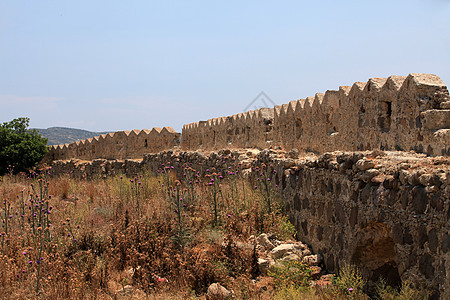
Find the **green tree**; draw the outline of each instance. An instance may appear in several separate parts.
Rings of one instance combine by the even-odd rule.
[[[9,122],[5,122],[0,125],[0,175],[3,175],[11,170],[15,173],[29,170],[37,165],[42,159],[48,151],[46,146],[47,140],[40,135],[36,129],[28,129],[30,118],[18,118]]]

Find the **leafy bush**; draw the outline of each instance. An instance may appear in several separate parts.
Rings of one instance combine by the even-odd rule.
[[[277,224],[277,234],[278,238],[282,240],[286,240],[293,239],[297,233],[297,231],[295,227],[290,221],[288,217],[284,216],[280,216],[278,221]]]
[[[402,282],[401,287],[399,291],[397,289],[387,285],[386,280],[382,279],[377,282],[377,292],[379,299],[386,300],[402,300],[415,299],[419,300],[424,299],[424,300],[429,298],[429,294],[425,291],[415,288],[411,282],[407,281]]]
[[[268,275],[274,278],[275,287],[279,288],[283,288],[291,285],[297,288],[300,287],[304,287],[308,286],[311,279],[311,269],[305,264],[301,262],[297,261],[284,261],[279,264],[272,266],[268,271]]]
[[[363,289],[366,283],[366,281],[363,277],[359,270],[355,266],[349,265],[344,265],[339,271],[338,276],[334,277],[332,281],[333,283],[333,289],[335,294],[340,296],[344,296],[355,299],[358,299],[363,296]]]
[[[276,292],[273,298],[275,300],[291,300],[306,299],[311,300],[316,299],[320,299],[319,297],[315,296],[314,291],[313,289],[306,287],[297,287],[293,285],[291,285],[280,289],[276,291]]]
[[[0,125],[0,175],[3,175],[8,172],[12,172],[15,173],[29,170],[37,165],[48,151],[46,146],[47,142],[47,139],[41,137],[37,130],[33,129],[34,130],[27,129],[29,125],[29,118],[18,118]]]

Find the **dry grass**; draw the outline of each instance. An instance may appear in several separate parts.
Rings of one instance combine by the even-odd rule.
[[[85,299],[113,296],[124,285],[132,284],[149,295],[202,295],[212,282],[221,282],[231,288],[232,282],[249,282],[254,268],[252,248],[238,247],[237,243],[246,240],[250,234],[257,234],[257,228],[274,229],[253,209],[259,205],[259,194],[239,178],[230,183],[218,170],[212,170],[207,177],[187,167],[185,178],[176,178],[174,170],[169,169],[156,175],[137,175],[133,178],[113,177],[88,181],[74,179],[67,175],[57,178],[31,178],[23,176],[5,176],[1,179],[0,192],[5,205],[0,212],[3,223],[0,284],[5,296],[20,299],[39,297],[50,299],[70,298]],[[213,224],[209,180],[216,178],[218,191],[217,222]],[[178,210],[174,210],[174,203],[178,198],[183,198]],[[166,278],[168,282],[159,282],[158,278]],[[240,184],[239,189],[235,186],[238,179]]]
[[[293,234],[292,226],[288,226],[277,207],[278,192],[276,187],[262,189],[254,187],[259,182],[244,179],[234,172],[234,164],[227,162],[222,170],[209,170],[205,175],[186,166],[182,178],[177,178],[170,166],[163,166],[158,174],[144,174],[129,178],[119,176],[87,181],[64,176],[57,178],[30,178],[22,175],[1,177],[0,195],[3,200],[0,215],[2,222],[0,273],[0,287],[4,299],[111,299],[126,284],[142,290],[150,299],[184,299],[195,298],[204,294],[211,283],[219,282],[233,291],[238,299],[270,299],[274,297],[297,297],[299,293],[307,299],[333,299],[322,290],[318,293],[307,289],[299,290],[292,287],[276,287],[272,278],[260,276],[257,281],[252,281],[258,274],[255,264],[256,257],[251,244],[245,243],[250,235],[267,232],[286,237]],[[264,166],[264,178],[270,176],[271,168]],[[267,196],[271,199],[271,207],[267,208]]]

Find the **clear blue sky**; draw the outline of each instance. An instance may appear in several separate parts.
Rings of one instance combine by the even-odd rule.
[[[438,74],[446,84],[450,84],[450,0],[328,1],[125,1],[100,0],[48,1],[0,0],[0,123],[22,116],[31,117],[31,127],[45,128],[53,126],[73,127],[95,131],[110,131],[170,126],[180,131],[183,124],[241,112],[263,90],[277,105],[358,81],[365,81],[371,77],[384,77],[418,72]]]

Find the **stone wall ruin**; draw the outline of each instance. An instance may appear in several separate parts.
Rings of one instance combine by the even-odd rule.
[[[154,153],[173,148],[179,145],[180,137],[180,133],[175,132],[171,127],[160,128],[126,131],[122,131],[100,135],[90,139],[78,141],[73,143],[61,145],[51,146],[46,161],[75,159],[90,160],[102,158],[105,159],[119,159],[142,158],[145,153]]]
[[[206,154],[198,151],[184,152],[167,151],[144,155],[143,160],[127,160],[123,161],[99,159],[91,161],[56,161],[52,164],[51,177],[69,173],[74,177],[92,179],[121,174],[132,176],[144,172],[157,172],[162,164],[173,165],[178,178],[183,178],[184,167],[187,163],[204,177],[207,169],[214,168],[219,172],[224,169],[223,158],[228,156],[243,169],[239,174],[247,174],[249,180],[256,184],[260,172],[257,168],[264,164],[276,170],[271,181],[277,185],[285,211],[296,228],[298,239],[310,245],[313,251],[321,255],[325,269],[333,273],[346,263],[356,264],[366,277],[375,283],[381,275],[393,285],[408,280],[432,291],[433,299],[449,299],[450,292],[450,157],[427,157],[423,154],[395,151],[332,152],[321,155],[294,156],[282,150],[240,150],[222,150]]]
[[[266,108],[184,125],[183,129],[181,146],[183,150],[217,150],[222,149],[257,148],[264,149],[272,147],[280,147],[285,150],[297,149],[303,152],[323,153],[337,150],[350,151],[373,150],[371,149],[413,151],[433,155],[450,155],[450,98],[446,85],[435,75],[414,73],[407,76],[391,76],[387,78],[371,78],[365,83],[357,82],[351,86],[342,86],[337,90],[328,90],[324,94],[318,93],[313,97],[309,97],[271,108]]]
[[[387,78],[373,78],[364,83],[355,84],[271,108],[266,108],[184,125],[180,142],[180,134],[169,128],[118,132],[70,144],[52,147],[48,158],[53,161],[51,171],[52,177],[67,173],[82,178],[95,178],[116,174],[131,175],[146,170],[155,171],[164,163],[169,162],[179,168],[186,162],[200,170],[220,164],[222,153],[232,154],[246,170],[261,163],[274,166],[278,172],[274,180],[280,188],[289,216],[298,231],[298,237],[323,256],[326,269],[335,271],[344,263],[355,263],[372,281],[383,275],[392,283],[408,280],[421,284],[432,291],[431,299],[448,299],[450,295],[450,184],[450,97],[446,85],[434,74],[410,74],[406,76],[391,76]],[[137,161],[129,158],[144,158]]]
[[[271,108],[265,108],[188,124],[183,126],[181,138],[181,149],[193,151],[198,150],[207,151],[225,149],[257,148],[261,149],[276,148],[287,150],[297,149],[301,152],[323,153],[333,151],[392,150],[411,151],[436,156],[450,154],[450,97],[446,86],[437,75],[413,73],[406,76],[391,76],[387,78],[371,78],[365,83],[357,82],[351,86],[342,86],[337,90],[331,90]],[[142,158],[143,153],[153,153],[173,148],[180,144],[180,135],[170,127],[159,128],[116,132],[73,143],[51,147],[49,160],[78,158],[87,159],[105,158],[111,159]]]

